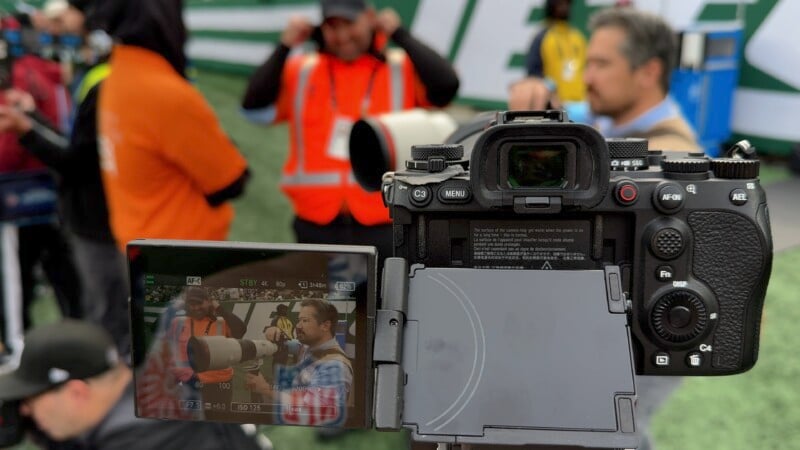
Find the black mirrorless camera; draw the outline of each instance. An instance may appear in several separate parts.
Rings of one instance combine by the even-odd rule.
[[[645,139],[603,139],[593,128],[565,121],[562,112],[503,112],[480,136],[472,149],[468,172],[463,170],[460,145],[416,146],[406,170],[383,184],[384,199],[391,209],[394,226],[395,255],[428,267],[543,270],[600,270],[608,266],[619,266],[622,292],[615,294],[629,312],[638,373],[649,375],[717,375],[743,372],[752,367],[757,359],[761,313],[771,267],[772,247],[766,198],[758,179],[758,160],[707,157],[701,153],[648,151]],[[441,180],[431,183],[430,178],[440,172]]]
[[[386,174],[381,191],[393,217],[394,257],[386,258],[379,287],[374,247],[139,240],[128,245],[132,285],[131,305],[138,414],[147,417],[225,420],[239,422],[411,430],[414,440],[451,443],[579,445],[604,448],[635,448],[636,375],[721,375],[746,371],[756,362],[761,312],[771,266],[772,248],[765,195],[758,181],[758,161],[648,150],[643,140],[604,140],[593,128],[568,122],[561,111],[499,113],[492,121],[455,132],[452,144],[415,146],[406,171]],[[181,308],[186,289],[198,287],[246,324],[246,333],[232,340],[191,337],[184,331],[192,319]],[[304,345],[295,355],[269,356],[279,348],[264,342],[266,329],[277,325]],[[192,366],[200,383],[174,382]],[[202,351],[184,352],[185,340],[205,341]],[[320,303],[334,305],[333,313],[310,315]],[[259,389],[252,388],[254,366],[265,380]],[[202,379],[215,383],[213,397],[206,397]],[[473,147],[469,160],[464,159],[462,144]],[[311,335],[324,335],[325,345]]]

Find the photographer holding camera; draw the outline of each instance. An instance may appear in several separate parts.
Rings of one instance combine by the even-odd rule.
[[[287,367],[278,366],[275,374],[276,386],[272,385],[260,374],[247,374],[247,385],[254,392],[264,395],[268,403],[277,402],[284,420],[295,416],[296,424],[315,425],[340,425],[344,422],[346,407],[351,404],[351,390],[353,379],[353,370],[351,362],[335,338],[335,330],[339,315],[335,306],[327,301],[318,299],[307,299],[302,302],[295,330],[298,340],[304,345],[296,365]],[[288,339],[279,327],[269,327],[265,333],[265,337],[272,342],[278,343]],[[321,417],[314,414],[321,409],[336,411],[334,415]]]
[[[187,348],[190,338],[194,336],[220,336],[240,338],[246,333],[246,325],[238,316],[221,307],[217,301],[211,299],[208,292],[203,287],[188,287],[184,294],[185,316],[175,317],[170,324],[167,336],[174,365],[171,370],[176,380],[194,387],[199,390],[204,403],[217,403],[220,410],[224,407],[224,413],[229,407],[232,396],[231,382],[234,371],[231,367],[201,372],[196,372],[191,368]],[[214,408],[205,410],[205,418],[214,420],[215,415]]]
[[[379,193],[367,193],[353,178],[348,152],[348,141],[352,123],[365,116],[420,107],[445,106],[454,98],[459,84],[455,71],[447,60],[413,37],[401,24],[398,14],[390,8],[377,12],[363,0],[320,0],[323,23],[316,28],[304,17],[291,18],[273,54],[252,76],[242,103],[245,115],[255,122],[267,124],[290,121],[290,150],[283,172],[281,187],[292,203],[295,215],[293,226],[298,242],[376,245],[380,254],[387,256],[392,252],[390,218]],[[303,45],[310,38],[318,47],[317,51],[289,58],[291,49]],[[389,38],[402,49],[386,49]]]
[[[134,391],[132,370],[120,360],[115,345],[108,333],[98,326],[74,320],[64,321],[37,327],[27,333],[20,365],[15,371],[0,377],[0,401],[20,401],[19,412],[31,418],[48,437],[71,449],[154,449],[175,448],[212,449],[230,448],[255,450],[260,447],[237,425],[229,424],[139,419],[134,414]]]

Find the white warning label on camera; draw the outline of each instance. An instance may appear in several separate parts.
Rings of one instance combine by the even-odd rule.
[[[586,220],[554,221],[471,221],[471,228],[473,267],[478,268],[529,269],[545,270],[566,269],[590,269],[596,267],[591,258],[592,241],[591,236],[591,222]]]

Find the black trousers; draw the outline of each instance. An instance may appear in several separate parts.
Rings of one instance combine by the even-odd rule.
[[[34,298],[35,277],[34,272],[35,265],[39,262],[52,287],[63,317],[76,318],[83,318],[80,283],[78,275],[75,267],[70,245],[62,232],[57,226],[50,224],[39,224],[19,227],[18,235],[20,275],[22,279],[23,321],[26,330],[31,325],[30,306]]]

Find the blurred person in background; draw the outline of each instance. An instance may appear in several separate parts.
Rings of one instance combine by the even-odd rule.
[[[587,91],[587,103],[593,117],[592,121],[605,138],[638,137],[648,139],[650,149],[696,151],[700,149],[693,130],[681,113],[679,106],[669,95],[669,84],[678,51],[676,35],[666,22],[654,15],[628,7],[619,7],[599,11],[590,20],[591,35],[587,51],[587,59],[583,77]],[[558,96],[548,89],[546,81],[539,77],[528,77],[512,86],[509,96],[509,109],[544,109],[548,104],[557,108],[563,106]]]
[[[251,77],[241,106],[250,120],[267,124],[289,121],[290,147],[280,185],[292,204],[295,215],[293,227],[298,242],[375,245],[384,257],[393,254],[391,227],[388,210],[383,204],[380,193],[368,193],[359,186],[352,175],[348,151],[350,128],[355,121],[367,116],[419,107],[445,106],[455,97],[459,84],[458,76],[449,62],[415,38],[403,27],[397,13],[390,9],[377,11],[363,0],[321,0],[322,24],[316,27],[304,17],[292,17],[281,36],[279,45],[267,60]],[[306,43],[310,38],[317,46],[315,51],[290,57],[290,50]],[[401,49],[387,49],[388,40],[393,41]]]
[[[37,280],[36,271],[37,266],[41,267],[54,292],[62,316],[77,318],[83,317],[80,282],[73,259],[72,250],[56,218],[43,220],[20,222],[16,230],[16,243],[6,242],[7,245],[17,245],[22,299],[23,324],[26,329],[32,324],[30,306],[34,299]],[[0,106],[6,111],[17,107],[15,90],[27,92],[28,108],[38,111],[38,121],[49,126],[54,134],[61,133],[68,120],[70,105],[69,96],[64,84],[60,65],[37,56],[37,33],[45,30],[32,28],[32,19],[27,13],[3,18],[4,31],[16,30],[20,37],[18,47],[9,50],[18,54],[11,62],[9,77],[3,81],[6,90],[0,98]],[[39,158],[23,148],[18,141],[18,137],[9,127],[0,125],[0,173],[12,173],[22,176],[42,171],[45,166]],[[7,287],[11,285],[11,278],[6,274]]]
[[[122,355],[128,356],[130,343],[127,307],[128,295],[125,258],[116,247],[109,223],[105,194],[102,183],[99,165],[96,116],[98,92],[102,81],[109,73],[108,64],[101,60],[89,67],[78,84],[73,96],[76,109],[72,122],[72,129],[65,137],[39,119],[30,95],[22,91],[13,91],[5,94],[10,106],[0,106],[0,130],[13,132],[22,146],[59,175],[60,207],[72,246],[84,294],[83,310],[86,318],[105,327],[112,335]],[[86,14],[91,5],[89,0],[71,0],[62,8],[50,8],[49,15],[55,32],[87,35]]]
[[[547,0],[545,4],[545,24],[532,41],[526,60],[527,75],[540,78],[545,82],[549,91],[556,93],[562,102],[579,102],[585,100],[586,88],[583,79],[583,72],[586,59],[586,39],[580,31],[569,24],[570,15],[572,4],[572,0]]]
[[[669,96],[670,80],[677,57],[678,47],[676,34],[664,20],[652,14],[627,7],[607,9],[596,13],[590,20],[591,37],[587,54],[585,77],[589,106],[597,118],[596,125],[605,138],[626,137],[648,138],[650,149],[693,151],[700,150],[693,130],[683,116],[677,103]]]
[[[0,401],[18,401],[20,414],[31,418],[42,432],[55,442],[50,448],[81,450],[165,449],[178,448],[215,450],[222,449],[262,450],[253,437],[247,435],[239,425],[201,422],[140,419],[135,416],[134,388],[132,370],[120,359],[110,335],[97,325],[74,320],[66,320],[31,329],[25,336],[25,344],[19,368],[0,377]]]
[[[110,74],[103,83],[98,102],[98,121],[100,140],[100,166],[108,203],[111,227],[118,247],[123,251],[127,242],[136,238],[225,240],[235,212],[228,201],[242,194],[249,176],[247,163],[222,129],[213,111],[197,89],[185,77],[187,62],[185,54],[186,29],[182,19],[182,0],[100,0],[96,5],[95,22],[116,41],[109,60]]]

